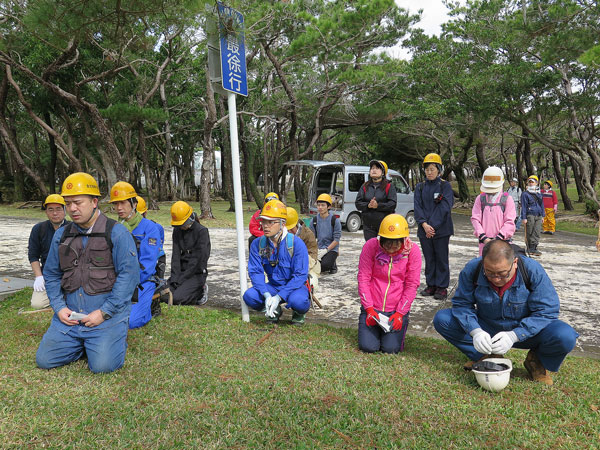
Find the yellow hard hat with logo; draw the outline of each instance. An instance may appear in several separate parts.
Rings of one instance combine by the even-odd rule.
[[[62,186],[61,197],[81,195],[88,195],[100,197],[100,193],[97,182],[90,174],[82,172],[78,172],[70,175],[65,179]]]
[[[380,225],[378,235],[385,238],[392,239],[397,239],[404,238],[409,236],[409,229],[408,224],[406,220],[402,215],[396,214],[388,214],[382,221]]]
[[[374,165],[378,166],[382,171],[383,173],[383,177],[386,177],[388,170],[388,166],[384,161],[380,160],[371,160],[369,163],[369,167],[371,167]]]
[[[325,202],[329,204],[331,206],[333,202],[331,197],[329,194],[323,193],[318,196],[316,202]]]
[[[277,193],[273,192],[270,192],[265,195],[264,201],[267,202],[274,199],[279,200],[279,197]]]
[[[172,205],[170,213],[171,213],[171,226],[180,226],[190,217],[193,212],[192,208],[189,204],[184,201],[177,201]]]
[[[425,157],[423,161],[423,166],[429,163],[433,163],[437,164],[442,165],[442,161],[441,156],[435,153],[430,153],[425,156]]]
[[[43,208],[45,209],[46,205],[51,203],[60,204],[64,206],[65,206],[65,202],[63,197],[61,195],[57,194],[51,194],[46,197],[46,198],[43,204]]]
[[[267,219],[287,219],[287,210],[285,205],[281,201],[277,200],[270,200],[264,205],[259,217]]]
[[[293,208],[291,207],[287,207],[286,210],[287,214],[286,225],[287,229],[291,229],[295,227],[297,225],[298,221],[298,215],[297,211]]]
[[[126,200],[132,198],[136,198],[137,194],[135,190],[131,184],[123,181],[117,181],[112,187],[110,191],[110,203]]]
[[[146,213],[147,211],[148,210],[146,201],[140,196],[136,196],[137,204],[137,208],[136,208],[139,213],[142,214]]]

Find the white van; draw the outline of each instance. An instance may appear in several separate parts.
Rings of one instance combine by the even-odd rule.
[[[333,201],[331,212],[340,218],[341,223],[350,232],[358,231],[362,225],[361,213],[356,209],[355,202],[359,189],[368,179],[370,167],[366,166],[347,165],[341,162],[333,162],[309,160],[300,160],[285,162],[286,166],[310,167],[314,169],[312,178],[309,182],[309,206],[311,215],[316,215],[316,198],[323,193],[331,194]],[[397,200],[396,213],[404,216],[411,228],[417,225],[414,216],[414,196],[406,181],[399,172],[390,169],[386,178],[392,182],[397,192]]]

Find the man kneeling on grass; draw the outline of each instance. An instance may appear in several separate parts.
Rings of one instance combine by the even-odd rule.
[[[558,319],[560,305],[558,296],[548,276],[539,263],[532,259],[516,255],[512,246],[503,240],[493,240],[484,245],[482,257],[471,260],[461,272],[456,293],[452,300],[452,308],[439,311],[434,318],[435,329],[447,340],[465,354],[471,360],[464,365],[465,370],[471,370],[474,361],[505,354],[513,347],[529,350],[524,365],[533,380],[550,385],[554,384],[548,371],[557,372],[567,354],[574,348],[578,334],[572,327]]]

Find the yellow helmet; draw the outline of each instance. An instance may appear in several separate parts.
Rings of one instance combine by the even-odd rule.
[[[136,196],[137,204],[137,208],[136,208],[139,213],[142,214],[146,213],[147,211],[148,210],[146,201],[140,196]]]
[[[548,184],[552,189],[553,185],[552,181],[548,180],[547,179],[544,183],[544,184]]]
[[[170,213],[171,213],[171,225],[175,226],[179,226],[183,224],[191,215],[193,211],[192,207],[184,201],[177,201],[172,205]]]
[[[287,219],[287,212],[286,207],[281,201],[277,200],[270,200],[264,205],[259,217],[269,219]]]
[[[264,202],[267,202],[274,199],[279,200],[279,197],[277,193],[273,192],[270,192],[265,195]]]
[[[539,178],[535,175],[530,175],[528,178],[528,182],[530,179],[534,179],[539,185]]]
[[[331,206],[333,202],[331,197],[329,194],[323,193],[318,196],[316,202],[325,202],[329,204]]]
[[[371,160],[369,163],[369,167],[373,166],[374,165],[378,166],[383,172],[383,177],[386,177],[388,171],[388,167],[386,163],[384,161],[380,160]]]
[[[441,156],[435,153],[430,153],[425,156],[423,163],[423,167],[426,164],[431,163],[435,163],[441,165],[442,165],[442,161]]]
[[[125,200],[136,197],[137,195],[135,190],[132,185],[126,182],[122,181],[117,181],[112,187],[110,191],[110,201],[111,203]]]
[[[92,196],[100,197],[100,192],[96,181],[90,174],[82,172],[78,172],[70,175],[64,180],[61,192],[61,196],[91,195]]]
[[[54,203],[59,204],[65,206],[65,202],[63,197],[61,195],[57,194],[51,194],[46,197],[46,198],[43,204],[44,209],[45,209],[46,205],[50,203]]]
[[[287,216],[286,225],[287,229],[289,229],[293,228],[297,225],[298,221],[298,215],[297,211],[293,208],[292,207],[288,207],[286,208]]]
[[[409,236],[409,229],[408,224],[406,220],[402,215],[396,214],[388,214],[382,221],[380,225],[378,235],[385,238],[392,239],[397,239],[404,238]]]

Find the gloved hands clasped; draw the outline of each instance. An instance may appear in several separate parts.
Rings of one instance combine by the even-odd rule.
[[[41,292],[45,290],[45,281],[43,276],[37,276],[35,279],[33,286],[34,291],[39,292]]]
[[[279,295],[272,296],[269,292],[264,295],[265,299],[265,309],[266,307],[265,316],[273,319],[275,316],[275,312],[282,300]]]

